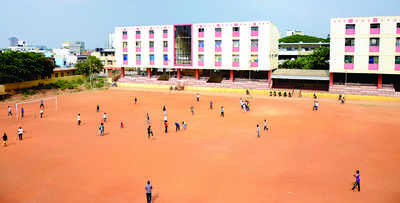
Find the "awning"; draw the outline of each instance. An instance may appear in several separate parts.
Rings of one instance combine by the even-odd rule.
[[[294,69],[276,69],[272,74],[272,79],[283,79],[302,80],[314,80],[329,81],[329,71],[327,70],[312,70]]]

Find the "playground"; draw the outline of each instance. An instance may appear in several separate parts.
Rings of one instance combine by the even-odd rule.
[[[23,104],[25,115],[22,119],[15,116],[15,103],[0,104],[0,134],[6,132],[8,136],[8,147],[0,146],[0,203],[35,202],[45,203],[94,202],[146,202],[145,185],[148,179],[153,186],[153,203],[195,203],[216,202],[237,203],[250,202],[254,203],[279,202],[335,203],[340,202],[365,203],[399,203],[400,199],[398,184],[400,180],[400,138],[399,134],[400,112],[400,102],[357,102],[349,100],[344,105],[331,98],[319,99],[319,111],[312,111],[313,98],[287,98],[262,95],[247,96],[239,93],[220,93],[200,92],[200,102],[196,102],[196,91],[115,89],[100,91],[86,91],[68,95],[59,95],[56,100],[45,100],[44,119],[38,116],[40,102]],[[351,191],[356,169],[361,171],[361,192]],[[97,128],[102,121],[104,111],[109,116],[105,124],[105,136],[97,136]],[[249,112],[241,112],[239,98],[248,99],[251,107]],[[146,113],[149,113],[154,136],[149,139],[147,135]],[[163,114],[162,108],[165,104],[169,125],[168,133],[164,133]],[[174,122],[187,122],[187,129],[176,132]],[[23,126],[24,132],[22,141],[17,140],[17,128]],[[7,116],[7,105],[13,106],[13,116]],[[263,131],[263,119],[268,120],[269,130]],[[257,138],[256,124],[261,125],[261,137]],[[225,117],[220,117],[220,106],[225,108]],[[81,115],[82,125],[77,125],[77,113]],[[209,110],[210,99],[215,106]],[[194,106],[194,116],[190,110],[190,106]],[[133,104],[136,96],[139,103]],[[101,111],[96,112],[97,103]],[[119,128],[122,121],[125,128]]]

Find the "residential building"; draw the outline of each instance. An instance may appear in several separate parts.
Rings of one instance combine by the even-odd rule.
[[[81,53],[81,51],[85,50],[85,42],[65,42],[62,44],[62,48],[71,50],[75,55],[80,55]]]
[[[300,56],[304,56],[310,54],[316,49],[322,47],[329,47],[330,43],[319,42],[317,43],[305,43],[301,42],[291,43],[285,43],[281,42],[280,44],[279,42],[279,56],[278,56],[280,64],[287,60],[294,60],[298,58]]]
[[[76,63],[78,59],[77,55],[71,50],[69,49],[62,48],[60,49],[53,49],[54,56],[56,66],[57,66],[61,68],[66,68],[73,67]]]
[[[18,44],[18,39],[15,37],[10,37],[9,40],[9,47],[16,47]]]
[[[91,53],[92,56],[97,56],[95,57],[99,58],[105,67],[112,67],[116,66],[115,55],[115,51],[114,49],[110,49],[96,48],[94,52]]]
[[[116,65],[120,67],[126,67],[147,69],[149,77],[152,69],[175,69],[179,80],[181,76],[181,72],[190,71],[194,71],[197,79],[199,78],[199,71],[208,70],[225,71],[230,73],[230,78],[233,82],[234,75],[234,71],[239,72],[244,71],[249,72],[264,71],[266,79],[271,74],[271,70],[278,67],[278,41],[280,37],[280,33],[275,25],[268,21],[256,21],[252,22],[205,23],[194,24],[178,25],[143,26],[121,27],[115,27],[115,49]]]

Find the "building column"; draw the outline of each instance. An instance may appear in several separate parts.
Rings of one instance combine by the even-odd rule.
[[[112,78],[112,69],[106,69],[108,76],[108,77]]]
[[[177,72],[177,79],[180,80],[181,78],[181,71],[178,67]]]
[[[268,88],[271,88],[272,86],[272,70],[269,70],[268,73]]]
[[[333,86],[333,73],[329,73],[329,86]]]
[[[147,78],[150,79],[151,79],[151,68],[147,68]]]
[[[195,72],[196,80],[199,80],[199,69],[196,69]]]
[[[234,69],[230,70],[230,78],[231,82],[234,82],[234,70],[232,70]]]
[[[377,88],[380,88],[378,89],[382,88],[382,74],[378,74],[378,84]]]
[[[125,77],[125,68],[123,67],[121,67],[121,78]]]

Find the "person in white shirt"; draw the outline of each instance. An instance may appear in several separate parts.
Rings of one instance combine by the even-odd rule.
[[[23,131],[22,127],[19,127],[18,132],[18,139],[21,140],[22,140]]]
[[[257,125],[257,137],[260,137],[260,128],[258,124]]]
[[[78,123],[79,127],[81,123],[81,119],[80,114],[79,112],[77,118]]]
[[[317,100],[314,101],[313,112],[314,110],[318,111],[319,104]]]
[[[43,109],[44,108],[40,109],[40,118],[43,118],[43,113],[44,113]]]
[[[199,102],[200,96],[200,94],[198,92],[196,95],[197,102]]]
[[[267,121],[265,119],[264,122],[264,131],[268,131]]]
[[[103,115],[104,122],[106,122],[107,118],[107,114],[105,112]]]
[[[145,187],[146,193],[146,195],[147,203],[151,203],[151,199],[152,195],[151,196],[152,190],[152,184],[151,186],[149,179]]]

